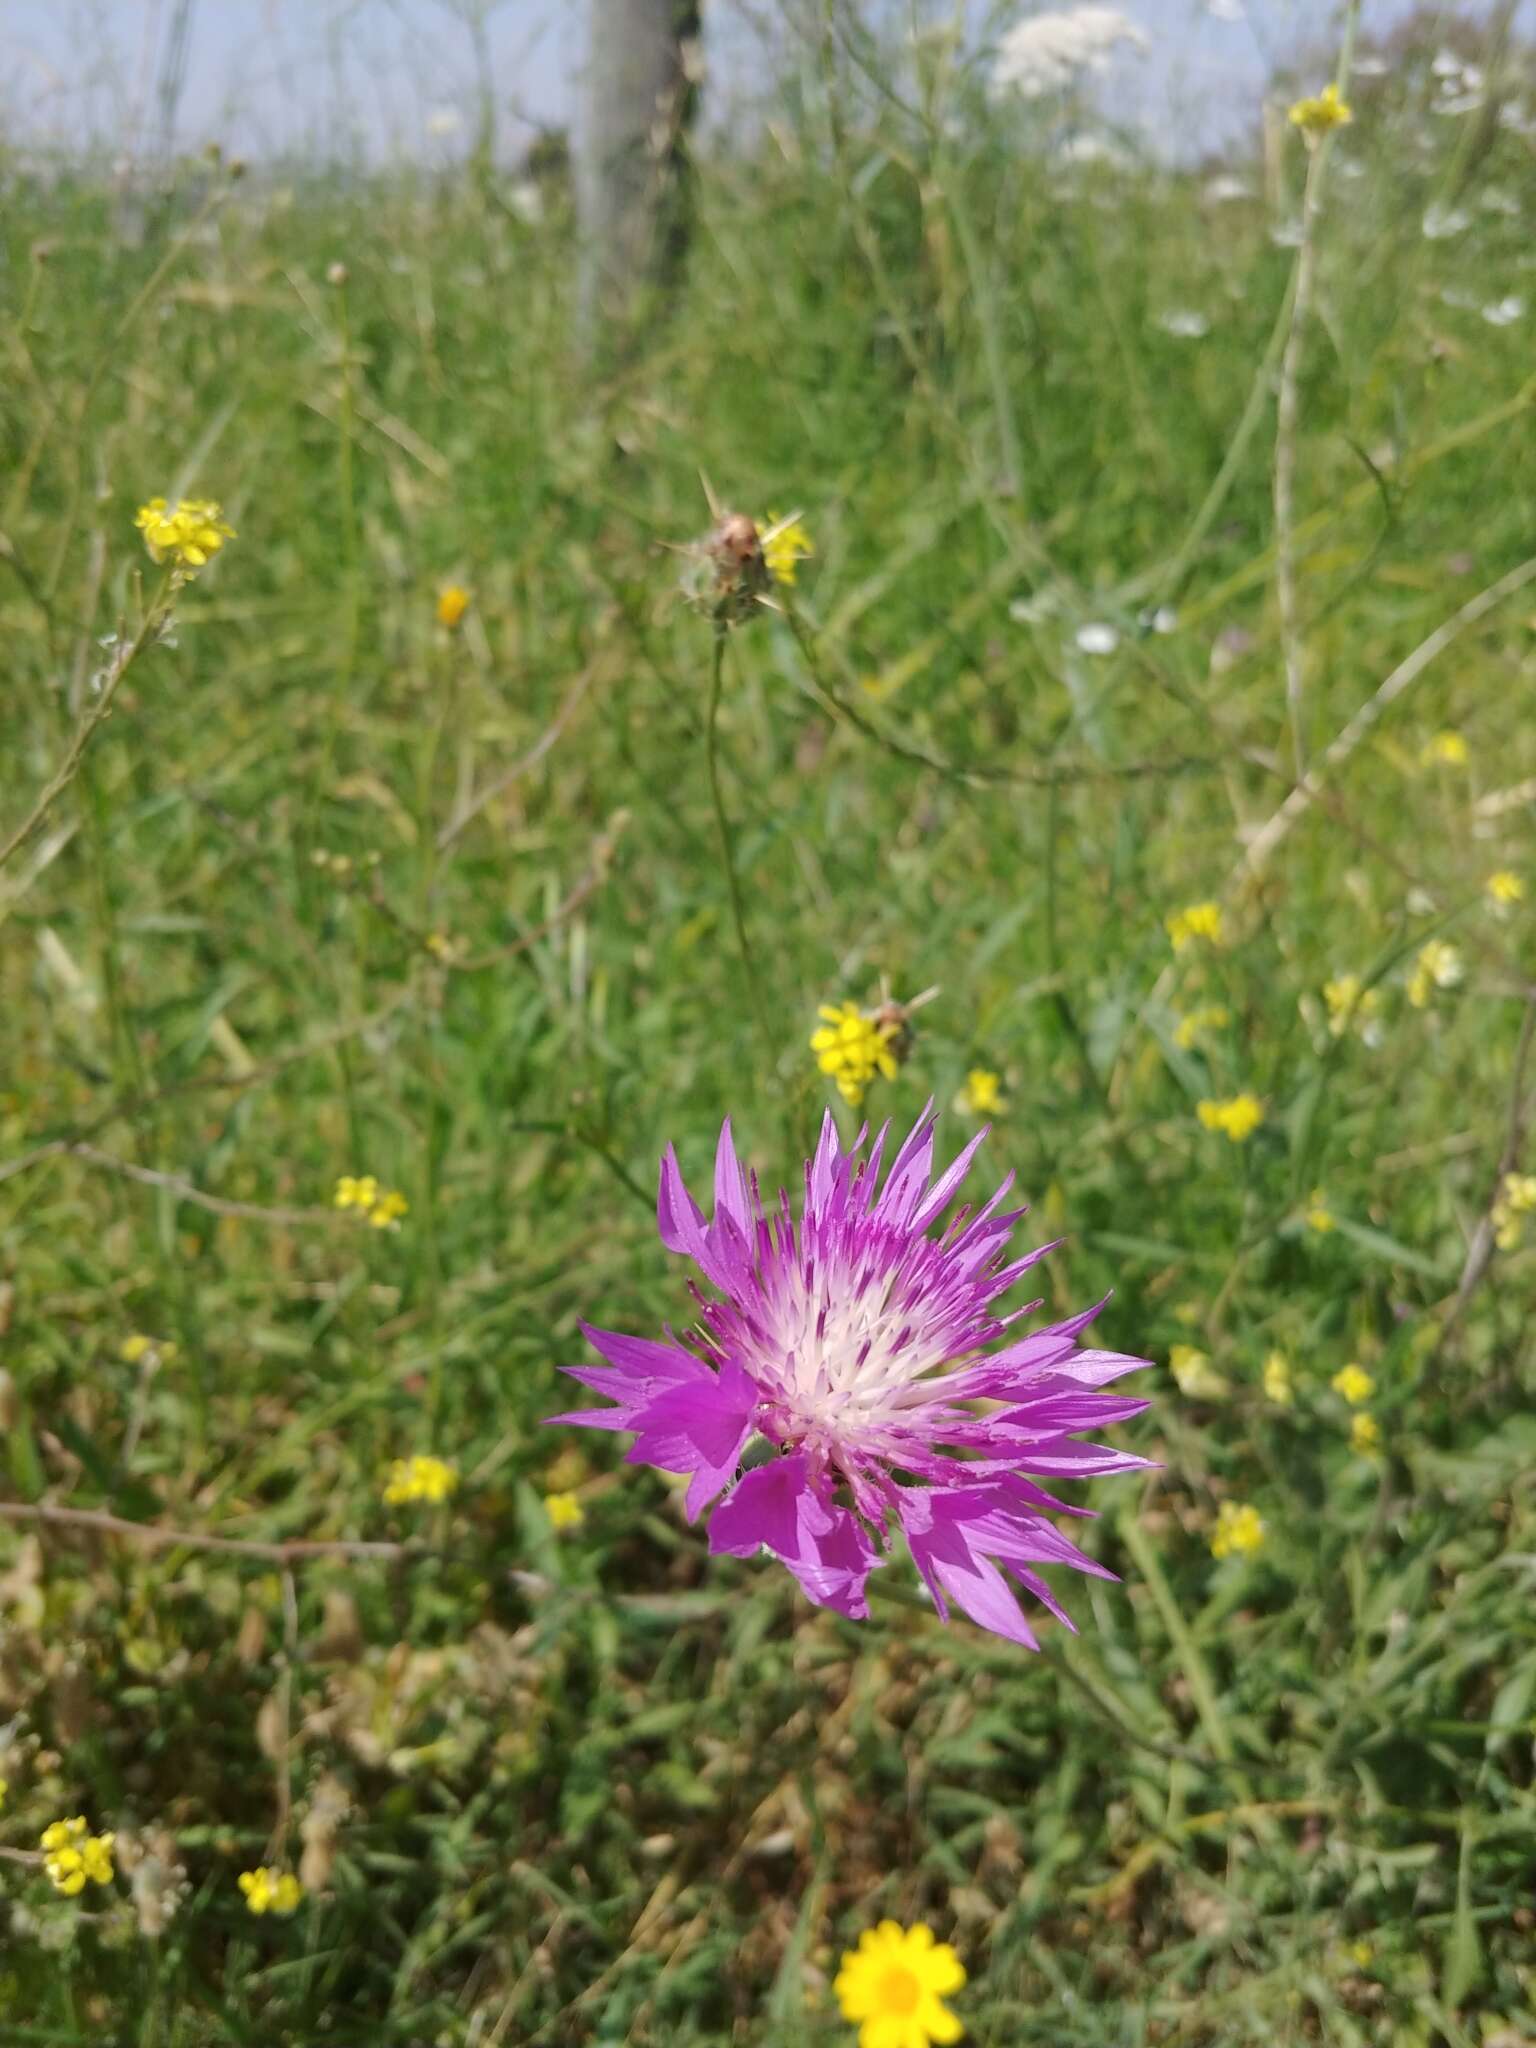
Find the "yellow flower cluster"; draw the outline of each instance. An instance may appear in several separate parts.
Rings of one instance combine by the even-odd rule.
[[[1181,1392],[1191,1399],[1221,1400],[1229,1391],[1229,1383],[1212,1365],[1207,1353],[1194,1346],[1181,1343],[1171,1346],[1169,1356],[1169,1368]]]
[[[859,2025],[858,2048],[929,2048],[929,2043],[950,2044],[960,2040],[964,2031],[960,2021],[941,2001],[964,1986],[967,1975],[952,1945],[936,1942],[930,1927],[920,1923],[907,1930],[889,1918],[861,1935],[857,1950],[844,1952],[833,1988],[845,2020]]]
[[[451,1463],[429,1455],[414,1455],[407,1459],[397,1459],[391,1462],[383,1494],[386,1504],[399,1505],[417,1501],[439,1504],[447,1500],[456,1490],[459,1482],[457,1468]]]
[[[1463,970],[1459,954],[1453,946],[1441,940],[1430,940],[1419,950],[1407,991],[1409,1002],[1416,1008],[1422,1009],[1428,1006],[1435,991],[1452,989],[1462,981]]]
[[[354,1176],[348,1175],[338,1180],[333,1198],[333,1205],[340,1210],[355,1209],[365,1214],[370,1225],[376,1229],[393,1229],[399,1227],[399,1219],[408,1213],[409,1205],[405,1197],[397,1190],[383,1188],[373,1175]]]
[[[1221,945],[1223,937],[1223,915],[1220,904],[1212,900],[1191,905],[1167,917],[1164,923],[1174,952],[1179,954],[1197,940],[1204,940],[1213,945]]]
[[[1318,1234],[1327,1234],[1335,1228],[1335,1217],[1327,1205],[1326,1198],[1321,1190],[1314,1190],[1306,1213],[1307,1228]]]
[[[1222,1132],[1232,1143],[1242,1143],[1263,1123],[1264,1115],[1263,1105],[1252,1092],[1244,1092],[1235,1097],[1221,1100],[1203,1099],[1197,1103],[1197,1113],[1202,1126],[1208,1130]]]
[[[972,1069],[967,1074],[964,1084],[956,1096],[954,1106],[958,1113],[976,1117],[1002,1114],[1006,1107],[1003,1095],[1000,1075],[989,1070]]]
[[[1221,1560],[1231,1555],[1252,1555],[1262,1547],[1266,1539],[1266,1524],[1253,1506],[1226,1501],[1221,1504],[1216,1525],[1210,1540],[1212,1557]]]
[[[1536,1175],[1509,1172],[1505,1175],[1492,1211],[1496,1245],[1502,1252],[1516,1249],[1524,1236],[1524,1217],[1536,1212]]]
[[[820,1071],[833,1078],[840,1094],[851,1107],[858,1108],[875,1076],[895,1079],[898,1063],[891,1045],[901,1027],[893,1020],[877,1021],[849,1000],[839,1006],[821,1005],[817,1014],[825,1021],[809,1040]]]
[[[1370,1457],[1380,1445],[1380,1431],[1374,1417],[1364,1411],[1352,1416],[1350,1441],[1352,1450],[1359,1456]]]
[[[558,1491],[546,1495],[544,1503],[552,1528],[557,1532],[578,1528],[585,1522],[585,1513],[578,1495],[573,1491]]]
[[[179,500],[171,507],[164,497],[154,497],[136,513],[135,524],[142,531],[149,554],[158,563],[170,557],[182,571],[191,572],[201,568],[236,532],[223,519],[221,506],[210,500]]]
[[[239,1875],[238,1885],[245,1897],[248,1910],[257,1916],[269,1913],[285,1917],[295,1912],[303,1897],[303,1888],[298,1878],[291,1873],[263,1866]]]
[[[112,1882],[114,1875],[112,1853],[115,1836],[110,1832],[97,1836],[90,1835],[85,1817],[77,1816],[53,1822],[41,1835],[40,1846],[44,1853],[46,1874],[56,1889],[67,1896],[79,1895],[88,1881],[104,1886]]]
[[[1273,1351],[1266,1357],[1262,1371],[1262,1384],[1265,1397],[1277,1406],[1290,1407],[1294,1402],[1294,1388],[1290,1364],[1282,1352]]]
[[[1379,1025],[1377,1021],[1381,1006],[1381,993],[1374,988],[1367,988],[1358,974],[1347,973],[1331,979],[1324,984],[1322,993],[1327,1010],[1329,1031],[1334,1038],[1343,1037],[1353,1026],[1368,1045],[1379,1041]]]
[[[1175,1042],[1181,1049],[1191,1050],[1210,1032],[1222,1029],[1230,1023],[1230,1011],[1225,1005],[1207,1005],[1193,1010],[1178,1017],[1174,1033]]]
[[[1448,729],[1436,732],[1422,748],[1421,759],[1425,766],[1465,766],[1470,758],[1467,742],[1459,731]]]
[[[1352,108],[1342,99],[1337,84],[1330,82],[1319,95],[1300,99],[1289,108],[1289,122],[1302,130],[1309,139],[1351,122],[1353,118]]]
[[[439,624],[451,633],[460,625],[471,603],[471,593],[465,588],[457,584],[449,584],[440,591],[436,604],[436,616]]]
[[[1355,1362],[1349,1362],[1335,1374],[1330,1383],[1333,1389],[1352,1407],[1358,1407],[1370,1398],[1375,1389],[1375,1380]]]
[[[760,536],[763,557],[771,577],[781,585],[792,586],[797,582],[797,562],[813,555],[815,551],[806,529],[797,515],[785,520],[770,512],[768,529]]]

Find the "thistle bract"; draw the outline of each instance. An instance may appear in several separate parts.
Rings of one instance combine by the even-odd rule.
[[[785,1562],[811,1601],[866,1618],[868,1580],[900,1530],[942,1617],[953,1603],[983,1627],[1032,1648],[1037,1646],[1003,1571],[1072,1627],[1038,1569],[1054,1563],[1113,1579],[1046,1519],[1046,1512],[1086,1513],[1055,1498],[1040,1482],[1090,1478],[1146,1466],[1149,1461],[1076,1436],[1141,1412],[1149,1403],[1101,1390],[1147,1361],[1077,1345],[1101,1305],[989,1350],[1035,1303],[1001,1316],[992,1307],[1052,1246],[1010,1258],[1007,1239],[1024,1210],[1003,1211],[1012,1175],[979,1210],[961,1209],[933,1235],[987,1132],[980,1132],[935,1182],[932,1111],[925,1111],[879,1183],[889,1125],[862,1158],[864,1131],[845,1153],[829,1115],[806,1173],[799,1222],[784,1192],[768,1209],[738,1160],[728,1119],[716,1150],[713,1220],[691,1199],[670,1146],[661,1165],[658,1217],[663,1244],[694,1262],[709,1290],[693,1284],[699,1314],[685,1344],[582,1327],[607,1364],[564,1368],[615,1405],[553,1419],[634,1433],[628,1460],[691,1476],[685,1504],[692,1519],[723,1494],[710,1519],[710,1550],[745,1557],[765,1548]]]

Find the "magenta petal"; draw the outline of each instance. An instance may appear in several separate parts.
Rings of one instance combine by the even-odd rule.
[[[711,1518],[710,1547],[714,1553],[748,1556],[765,1547],[785,1562],[813,1603],[833,1607],[854,1618],[867,1618],[866,1581],[879,1559],[855,1515],[817,1496],[805,1453],[794,1453],[748,1472]]]
[[[758,1397],[755,1384],[735,1362],[727,1362],[718,1376],[710,1375],[705,1385],[691,1384],[666,1390],[634,1416],[632,1423],[637,1435],[627,1461],[650,1464],[662,1470],[695,1474],[686,1505],[692,1517],[729,1482],[751,1431]]]

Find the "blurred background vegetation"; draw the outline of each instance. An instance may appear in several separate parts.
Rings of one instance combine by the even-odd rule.
[[[1535,1233],[1499,1204],[1531,1157],[1536,636],[1536,68],[1515,27],[1423,18],[1355,44],[1354,123],[1314,153],[1283,117],[1334,65],[1283,81],[1221,160],[1184,160],[1104,121],[1089,98],[989,95],[986,51],[941,31],[888,39],[828,4],[738,133],[700,136],[687,266],[593,381],[573,367],[572,201],[563,157],[338,170],[192,159],[149,178],[90,158],[1,152],[0,847],[65,780],[0,869],[0,1858],[0,2013],[14,2042],[796,2044],[850,2039],[827,1990],[840,1951],[879,1915],[931,1921],[972,1973],[957,2006],[977,2042],[1527,2048],[1536,2035]],[[895,1605],[864,1626],[809,1609],[776,1567],[709,1560],[669,1489],[607,1441],[543,1429],[584,1352],[577,1317],[644,1332],[687,1313],[651,1207],[664,1143],[699,1177],[725,1113],[766,1184],[796,1180],[829,1092],[807,1045],[819,1004],[928,989],[902,1070],[867,1106],[899,1121],[995,1072],[1005,1101],[987,1151],[1035,1205],[1053,1311],[1113,1290],[1102,1341],[1152,1357],[1153,1411],[1117,1434],[1162,1469],[1100,1487],[1086,1542],[1125,1582],[1077,1584],[1042,1657]],[[790,599],[731,636],[719,722],[723,796],[762,988],[750,987],[733,935],[704,753],[711,633],[676,595],[684,548],[710,523],[702,481],[755,517],[799,511],[816,547]],[[157,583],[132,520],[155,493],[217,497],[238,532],[91,718]],[[76,1812],[117,1837],[115,1883],[60,1897],[39,1866],[41,1830]],[[391,1459],[451,1460],[461,1483],[444,1504],[387,1504]],[[395,1231],[332,1207],[337,1179],[369,1173],[409,1202]],[[1288,602],[1277,595],[1277,383],[1292,411]],[[292,1916],[252,1915],[237,1876],[292,1867],[306,1892]],[[1222,1504],[1262,1516],[1260,1547],[1212,1557]],[[1235,1143],[1196,1110],[1249,1092],[1264,1122]],[[1166,920],[1218,902],[1222,941],[1172,947]],[[59,1509],[249,1546],[153,1542]],[[1444,986],[1413,987],[1426,944],[1453,948]]]

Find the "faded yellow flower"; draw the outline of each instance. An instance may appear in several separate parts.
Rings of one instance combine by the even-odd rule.
[[[1252,1555],[1262,1547],[1266,1539],[1266,1526],[1262,1518],[1252,1506],[1225,1501],[1221,1504],[1216,1525],[1210,1540],[1210,1549],[1213,1556],[1220,1561],[1230,1555]]]
[[[585,1520],[585,1513],[578,1495],[573,1491],[560,1491],[546,1495],[544,1504],[552,1527],[557,1532],[581,1527]]]
[[[1491,1213],[1497,1248],[1503,1251],[1515,1250],[1523,1240],[1525,1216],[1536,1212],[1536,1175],[1509,1172],[1504,1177]]]
[[[1230,1011],[1225,1005],[1207,1005],[1178,1016],[1174,1032],[1175,1043],[1183,1050],[1193,1049],[1208,1033],[1224,1028],[1230,1021]]]
[[[1306,1213],[1307,1228],[1318,1234],[1327,1234],[1335,1228],[1335,1219],[1321,1190],[1314,1190]]]
[[[1430,940],[1419,950],[1407,990],[1409,1002],[1416,1008],[1426,1008],[1437,990],[1450,990],[1459,985],[1464,975],[1459,953],[1452,945],[1440,940]]]
[[[1229,1381],[1213,1367],[1208,1355],[1198,1347],[1180,1343],[1170,1347],[1169,1368],[1181,1392],[1190,1399],[1222,1400],[1230,1391]]]
[[[1373,1416],[1366,1412],[1358,1412],[1352,1417],[1350,1437],[1351,1449],[1358,1455],[1369,1456],[1378,1448],[1380,1441],[1380,1429]]]
[[[1367,988],[1358,974],[1346,972],[1325,982],[1322,993],[1327,1010],[1329,1030],[1332,1036],[1341,1037],[1353,1027],[1366,1044],[1374,1046],[1380,1042],[1379,1014],[1381,1006],[1381,994],[1376,988]]]
[[[1285,1407],[1293,1406],[1295,1398],[1291,1367],[1284,1354],[1276,1350],[1267,1355],[1263,1366],[1262,1381],[1264,1394],[1272,1403]]]
[[[1289,108],[1288,119],[1311,140],[1353,120],[1352,108],[1342,99],[1337,84],[1330,82],[1318,96],[1301,98]]]
[[[1433,734],[1421,751],[1421,759],[1425,766],[1444,766],[1457,767],[1467,765],[1470,753],[1464,735],[1457,730],[1446,729]]]
[[[1203,940],[1214,946],[1222,944],[1223,935],[1223,914],[1220,904],[1213,900],[1190,905],[1166,917],[1165,924],[1174,953],[1179,954],[1197,940]]]
[[[1523,901],[1527,893],[1524,879],[1513,870],[1501,869],[1489,875],[1484,886],[1486,894],[1497,911],[1504,912]]]

